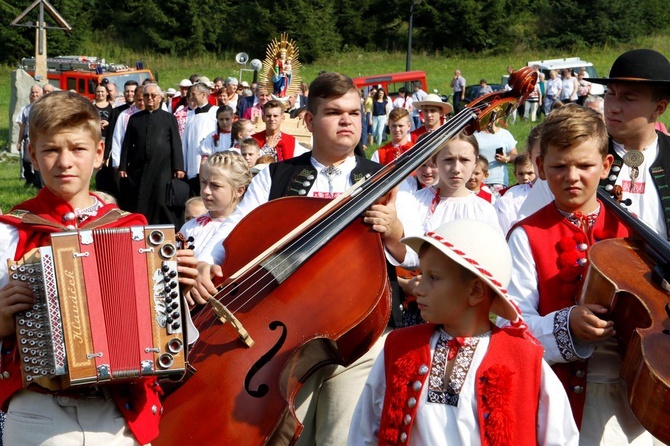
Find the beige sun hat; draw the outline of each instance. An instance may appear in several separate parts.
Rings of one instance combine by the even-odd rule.
[[[215,88],[215,84],[209,78],[205,76],[203,76],[198,79],[197,83],[201,83],[206,85],[211,89]]]
[[[448,222],[424,236],[407,237],[400,240],[418,253],[423,243],[428,243],[464,268],[472,272],[484,281],[497,295],[489,311],[514,323],[520,317],[520,312],[507,294],[507,287],[511,278],[512,270],[512,260],[509,248],[500,231],[489,224],[476,220],[461,219]]]
[[[176,85],[179,87],[190,87],[192,86],[192,82],[188,79],[182,79],[179,84]]]
[[[451,113],[453,110],[453,106],[450,104],[442,101],[440,97],[436,94],[431,93],[426,96],[424,100],[412,102],[415,108],[420,108],[423,106],[433,106],[441,108],[444,115]]]

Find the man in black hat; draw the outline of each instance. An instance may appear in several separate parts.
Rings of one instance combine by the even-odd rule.
[[[617,58],[611,69],[609,78],[588,79],[593,82],[607,85],[604,108],[606,125],[610,137],[609,152],[615,158],[609,175],[600,185],[610,192],[618,185],[622,188],[624,201],[630,210],[666,239],[670,228],[670,210],[667,204],[670,199],[670,183],[665,172],[670,172],[670,137],[655,130],[655,123],[666,110],[670,96],[670,61],[655,50],[639,49],[626,52]],[[629,405],[625,385],[618,376],[621,366],[620,359],[615,355],[611,355],[607,366],[597,370],[588,369],[586,393],[593,403],[590,408],[585,408],[580,435],[580,445],[606,444],[611,445],[628,444],[659,445],[636,419]]]
[[[670,97],[670,63],[666,57],[654,50],[640,49],[626,52],[617,58],[612,67],[609,78],[596,78],[589,81],[607,85],[605,100],[605,118],[610,140],[609,152],[613,155],[615,160],[609,176],[600,185],[610,192],[618,185],[622,188],[624,202],[630,210],[663,237],[670,238],[670,207],[666,204],[670,198],[670,182],[667,177],[670,172],[670,137],[655,130],[656,121],[666,110]]]

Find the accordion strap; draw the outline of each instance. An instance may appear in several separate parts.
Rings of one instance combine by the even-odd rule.
[[[6,222],[15,225],[21,225],[40,226],[52,228],[61,232],[70,230],[64,225],[56,222],[29,211],[17,209],[12,211],[4,216],[0,216],[0,220],[4,220]],[[80,227],[80,229],[93,229],[104,226],[130,214],[129,212],[121,210],[117,208],[112,208],[98,218],[85,221]]]

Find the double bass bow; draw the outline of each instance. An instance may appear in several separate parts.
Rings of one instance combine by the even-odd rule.
[[[628,212],[603,189],[598,188],[598,197],[632,232],[632,236],[625,239],[608,239],[597,242],[588,250],[589,264],[578,303],[596,303],[609,308],[608,318],[613,321],[620,355],[622,359],[621,378],[626,382],[628,398],[632,410],[638,420],[652,435],[666,444],[670,443],[670,270],[670,243]]]
[[[334,200],[298,197],[288,197],[270,201],[251,212],[238,224],[224,242],[227,255],[222,267],[225,280],[217,285],[218,293],[193,317],[201,335],[190,351],[188,359],[193,371],[181,386],[165,398],[159,436],[154,445],[215,444],[294,444],[303,429],[295,415],[295,398],[302,383],[321,366],[332,364],[348,365],[367,352],[382,333],[390,317],[390,297],[384,252],[380,236],[363,223],[361,215],[407,177],[461,130],[474,131],[510,114],[534,89],[538,74],[526,66],[510,76],[511,91],[493,93],[476,100],[389,165],[382,167],[376,174],[364,178]]]

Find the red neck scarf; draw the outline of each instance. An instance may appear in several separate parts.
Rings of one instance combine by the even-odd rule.
[[[0,216],[0,222],[15,226],[19,232],[19,239],[16,252],[15,260],[19,259],[25,253],[31,249],[50,244],[50,233],[72,230],[66,226],[72,225],[77,229],[88,229],[103,226],[111,228],[146,224],[146,219],[140,214],[133,214],[119,210],[117,206],[112,204],[107,204],[98,209],[97,215],[91,216],[79,224],[76,217],[72,220],[65,220],[65,215],[70,213],[74,214],[74,209],[70,204],[54,194],[45,187],[40,190],[37,196],[14,207],[8,214]],[[105,203],[100,198],[96,197],[99,201]]]

